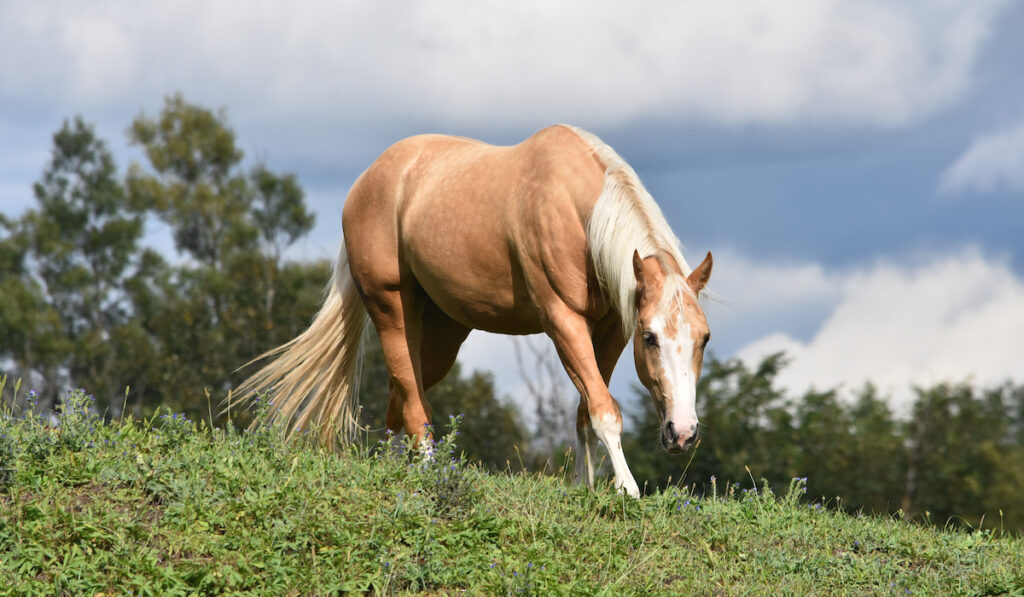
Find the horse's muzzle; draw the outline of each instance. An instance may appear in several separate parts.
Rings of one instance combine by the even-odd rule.
[[[669,453],[680,453],[693,446],[696,442],[699,433],[698,424],[695,423],[681,433],[676,428],[672,421],[667,421],[662,429],[661,440],[663,448]]]

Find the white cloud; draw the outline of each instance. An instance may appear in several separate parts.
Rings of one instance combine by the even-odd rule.
[[[940,189],[946,192],[979,191],[988,192],[1003,189],[1014,191],[1024,191],[1024,122],[1014,128],[986,135],[974,140],[968,148],[943,174],[941,178]]]
[[[254,0],[244,3],[191,0],[178,2],[0,3],[0,100],[47,103],[60,110],[121,108],[134,111],[176,88],[199,101],[229,105],[236,113],[252,119],[280,118],[352,125],[426,119],[457,125],[531,125],[569,119],[590,126],[617,124],[647,116],[708,121],[723,124],[816,122],[891,126],[918,120],[946,106],[965,90],[975,57],[1006,0],[901,3],[878,0],[779,3],[771,0],[722,2],[646,2],[629,6],[610,1],[562,2],[307,2],[301,4]]]
[[[782,349],[792,357],[792,362],[780,375],[779,384],[799,393],[811,386],[823,389],[839,385],[855,389],[870,380],[894,397],[897,406],[905,406],[912,397],[910,385],[970,381],[987,386],[1008,380],[1024,381],[1021,358],[1024,353],[1024,282],[1004,261],[988,258],[973,248],[962,252],[930,258],[907,265],[884,261],[860,270],[834,275],[839,291],[838,301],[824,322],[808,341],[796,340],[783,329],[749,343],[736,354],[750,363]]]
[[[713,334],[711,349],[717,355],[727,355],[751,339],[781,329],[798,336],[808,335],[814,331],[839,299],[839,289],[834,276],[817,263],[768,263],[756,260],[733,250],[725,249],[714,252],[715,265],[709,287],[722,302],[709,301],[704,307]]]

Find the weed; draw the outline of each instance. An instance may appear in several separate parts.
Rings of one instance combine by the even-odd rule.
[[[429,502],[428,515],[432,518],[451,518],[464,516],[470,512],[479,496],[475,481],[479,473],[465,461],[464,457],[457,450],[457,441],[462,415],[450,417],[450,432],[439,440],[433,436],[433,427],[426,428],[426,438],[419,446],[411,436],[400,440],[390,431],[378,443],[373,457],[389,468],[391,475],[403,477],[416,486],[415,496],[421,496]]]
[[[158,432],[156,436],[160,448],[164,450],[172,450],[177,448],[191,436],[195,435],[196,431],[196,424],[187,418],[184,414],[167,412],[159,415],[159,425]]]
[[[62,402],[57,406],[57,446],[62,449],[77,452],[93,447],[96,434],[96,425],[100,422],[100,418],[93,410],[95,406],[95,398],[84,390],[79,388],[69,391]]]
[[[417,467],[420,487],[431,497],[434,517],[448,518],[464,516],[471,511],[478,497],[479,492],[474,482],[478,472],[468,467],[463,456],[457,453],[456,440],[458,436],[462,415],[450,417],[450,432],[439,441],[435,442],[432,432]]]
[[[11,418],[4,414],[0,414],[0,490],[6,488],[10,480],[11,474],[14,470],[15,450],[15,444],[14,440],[10,435],[10,422]]]

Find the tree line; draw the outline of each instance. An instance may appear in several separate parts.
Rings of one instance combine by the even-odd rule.
[[[286,249],[310,231],[314,222],[295,174],[273,172],[264,162],[246,163],[226,115],[172,95],[155,116],[139,114],[126,133],[145,159],[122,172],[94,127],[79,116],[66,121],[54,135],[50,159],[32,190],[36,204],[22,215],[0,214],[0,371],[7,376],[3,400],[8,408],[53,408],[70,386],[91,391],[101,412],[114,417],[126,410],[145,417],[163,406],[218,425],[248,422],[246,413],[221,413],[222,400],[249,372],[238,368],[306,328],[318,308],[331,264],[286,260]],[[724,491],[728,484],[786,486],[793,477],[807,477],[808,495],[851,511],[898,513],[934,523],[994,527],[1024,529],[1024,386],[1005,385],[981,390],[968,384],[918,388],[909,419],[896,418],[875,388],[866,385],[849,401],[833,390],[788,397],[774,382],[786,359],[779,354],[751,367],[739,361],[708,361],[697,392],[703,432],[697,449],[676,457],[663,454],[656,441],[659,419],[650,400],[640,395],[624,429],[623,445],[637,481],[649,492],[676,483],[701,491]],[[490,373],[464,371],[459,365],[427,395],[443,434],[448,415],[464,414],[459,444],[469,457],[496,469],[571,471],[574,407],[540,376],[561,373],[547,366],[522,371],[530,395],[515,401],[499,398]],[[367,442],[382,437],[388,373],[371,325],[360,379],[361,417]],[[165,257],[143,242],[147,228],[167,230],[177,251]],[[536,421],[527,429],[520,409],[532,408]],[[17,378],[25,390],[13,392]]]
[[[649,400],[643,402],[623,443],[639,482],[647,481],[649,490],[672,483],[693,486],[700,492],[723,491],[732,483],[747,489],[766,480],[775,490],[784,490],[793,478],[806,478],[807,496],[825,505],[855,512],[892,514],[941,525],[1024,531],[1024,386],[1008,384],[982,390],[967,383],[914,388],[915,398],[908,417],[897,417],[875,387],[869,384],[847,397],[835,390],[809,391],[800,396],[789,396],[774,383],[786,357],[777,353],[751,368],[739,360],[710,360],[698,385],[698,407],[703,435],[694,453],[671,458],[650,448],[660,422]]]

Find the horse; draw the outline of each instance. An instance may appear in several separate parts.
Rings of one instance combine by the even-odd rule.
[[[607,385],[628,339],[633,338],[635,368],[661,416],[660,443],[667,452],[681,452],[697,439],[696,387],[710,331],[698,298],[712,271],[711,252],[692,270],[682,255],[680,242],[632,168],[610,147],[593,134],[574,126],[556,125],[541,130],[515,146],[496,146],[468,138],[442,135],[417,135],[393,144],[356,180],[343,206],[343,238],[324,302],[309,328],[289,342],[262,355],[272,359],[239,387],[240,394],[271,394],[271,417],[285,420],[291,429],[313,429],[322,444],[333,447],[337,438],[349,439],[357,424],[353,394],[360,341],[367,316],[379,334],[389,375],[386,427],[415,437],[417,443],[428,437],[432,411],[423,394],[447,374],[471,329],[516,335],[546,332],[578,393],[576,479],[593,486],[596,439],[606,446],[614,472],[615,488],[637,498],[639,491],[621,448],[622,414]]]

